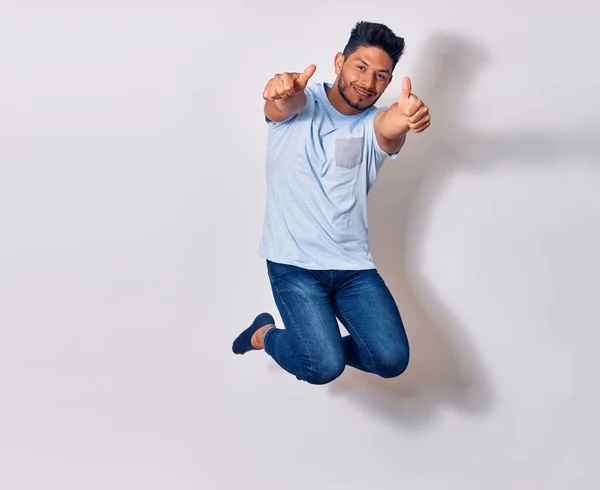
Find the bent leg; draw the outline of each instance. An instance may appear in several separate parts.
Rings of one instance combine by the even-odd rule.
[[[312,384],[325,384],[331,382],[343,372],[345,365],[344,349],[334,309],[324,281],[327,276],[322,271],[313,271],[294,266],[267,262],[268,271],[275,302],[282,318],[285,328],[272,328],[266,331],[263,341],[266,352],[285,370],[300,379]]]
[[[409,360],[409,344],[401,316],[395,301],[383,279],[375,269],[356,271],[348,275],[334,294],[334,308],[340,321],[351,335],[343,337],[346,365],[387,378],[399,376],[407,368]]]

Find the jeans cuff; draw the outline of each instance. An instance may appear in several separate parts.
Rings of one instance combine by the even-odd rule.
[[[267,341],[269,334],[272,330],[276,330],[274,326],[270,327],[265,331],[265,332],[263,336],[263,345],[266,353],[269,353],[267,349]]]

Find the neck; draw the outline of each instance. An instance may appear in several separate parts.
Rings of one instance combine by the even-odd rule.
[[[359,114],[364,111],[355,109],[347,103],[339,91],[338,78],[336,78],[330,89],[326,90],[326,94],[331,104],[336,110],[345,115],[355,115]]]

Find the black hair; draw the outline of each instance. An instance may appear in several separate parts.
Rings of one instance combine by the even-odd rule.
[[[378,47],[385,51],[390,57],[393,63],[394,68],[404,52],[405,46],[404,38],[396,36],[392,30],[384,24],[363,21],[359,21],[353,28],[348,42],[344,49],[343,54],[346,58],[362,46],[371,47]]]

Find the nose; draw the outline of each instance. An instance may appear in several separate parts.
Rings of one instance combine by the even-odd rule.
[[[362,86],[372,92],[375,92],[376,82],[376,80],[375,75],[369,75],[367,74],[362,81]]]

